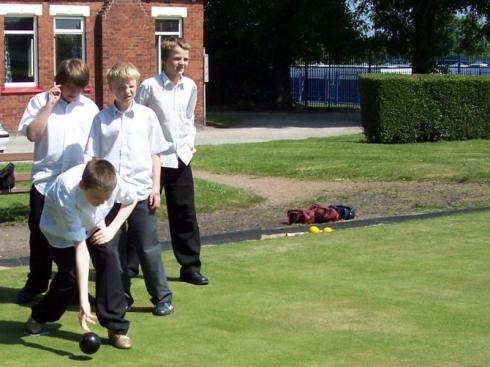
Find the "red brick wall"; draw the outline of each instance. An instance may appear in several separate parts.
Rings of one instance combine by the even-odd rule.
[[[112,98],[105,81],[106,70],[116,61],[129,61],[137,65],[143,79],[155,74],[154,25],[151,10],[151,6],[174,6],[187,7],[187,16],[184,20],[184,36],[191,45],[191,58],[187,75],[196,81],[198,87],[199,95],[196,111],[196,124],[202,124],[204,107],[203,100],[203,1],[187,0],[174,1],[168,0],[122,0],[90,1],[53,0],[49,1],[29,1],[30,4],[43,4],[43,15],[38,17],[38,87],[43,91],[51,86],[54,78],[53,19],[49,14],[49,5],[90,5],[90,16],[85,18],[86,39],[85,44],[86,60],[91,73],[89,87],[85,94],[102,107],[111,103]],[[12,94],[4,93],[0,90],[0,123],[11,133],[15,132],[28,100],[37,92],[33,91],[23,94]],[[3,60],[3,16],[0,16],[0,61]],[[5,76],[4,64],[0,62],[0,88],[4,88]],[[25,1],[8,1],[0,0],[0,3],[25,3]]]

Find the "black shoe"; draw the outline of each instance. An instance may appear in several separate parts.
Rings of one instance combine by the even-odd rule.
[[[157,303],[153,312],[154,315],[159,316],[164,316],[172,314],[174,310],[173,305],[169,302],[161,302]]]
[[[210,281],[198,271],[194,271],[196,272],[189,272],[183,273],[179,276],[181,281],[196,285],[207,285]]]
[[[21,304],[25,304],[30,302],[34,299],[37,294],[28,292],[25,287],[24,287],[17,293],[16,298],[17,303]]]
[[[40,323],[36,321],[30,316],[25,325],[24,330],[28,335],[39,335],[46,334],[46,330],[44,328],[45,323]]]

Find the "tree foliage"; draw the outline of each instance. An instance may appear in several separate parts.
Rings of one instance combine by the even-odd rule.
[[[435,69],[437,58],[454,51],[468,53],[475,52],[485,46],[485,37],[490,38],[490,1],[486,0],[354,0],[353,3],[359,16],[364,16],[370,23],[378,40],[382,40],[382,44],[387,47],[390,53],[411,58],[413,73],[429,73]],[[460,18],[459,27],[455,26]]]
[[[214,104],[228,104],[250,106],[266,104],[270,107],[290,107],[290,66],[297,60],[306,58],[312,61],[320,61],[326,52],[334,56],[356,53],[358,39],[353,20],[345,2],[332,0],[278,0],[266,1],[244,0],[207,0],[205,4],[205,43],[210,62],[210,81],[208,91],[209,103]]]

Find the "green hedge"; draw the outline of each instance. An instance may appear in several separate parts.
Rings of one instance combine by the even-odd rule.
[[[403,143],[444,140],[461,140],[482,138],[486,139],[490,138],[490,77],[470,77],[458,75],[407,75],[385,74],[363,74],[360,78],[361,106],[361,118],[365,134],[369,142],[384,143]]]

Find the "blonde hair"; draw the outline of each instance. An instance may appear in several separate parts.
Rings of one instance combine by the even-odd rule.
[[[112,192],[115,188],[117,184],[117,178],[115,169],[113,165],[108,161],[104,159],[99,159],[95,158],[88,162],[83,172],[82,177],[81,184],[87,189],[93,189],[104,192]]]
[[[191,50],[190,49],[190,45],[184,38],[172,37],[168,37],[163,40],[161,44],[161,56],[162,60],[167,60],[173,50],[178,46],[187,51]]]
[[[89,81],[89,70],[87,65],[82,60],[74,58],[69,58],[71,59],[66,59],[60,63],[56,73],[55,80],[56,84],[62,84],[72,83],[75,87],[83,88],[87,86]]]
[[[137,68],[130,62],[117,62],[108,70],[106,75],[107,81],[110,86],[114,83],[119,81],[128,80],[134,80],[138,83],[141,77],[141,75]]]

